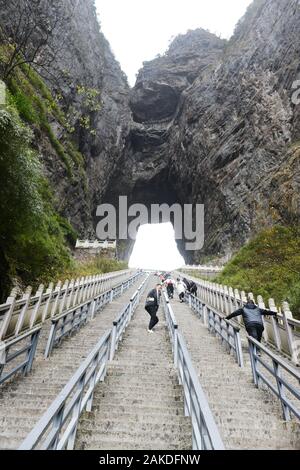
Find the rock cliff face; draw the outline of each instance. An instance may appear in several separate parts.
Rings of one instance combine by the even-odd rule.
[[[59,27],[50,34],[43,55],[51,58],[54,50],[54,60],[44,68],[34,66],[45,80],[53,95],[57,97],[59,105],[67,119],[67,128],[49,113],[47,117],[53,133],[67,152],[70,139],[84,156],[84,165],[79,168],[75,165],[72,172],[72,177],[68,176],[66,166],[49,140],[47,133],[35,128],[35,145],[43,163],[45,171],[56,193],[57,208],[73,225],[82,237],[95,237],[93,226],[93,215],[106,189],[110,178],[117,166],[120,159],[131,118],[131,112],[129,106],[129,88],[126,78],[114,56],[107,41],[101,31],[97,17],[94,0],[52,0],[45,0],[32,5],[32,15],[36,15],[35,21],[39,21],[40,15],[37,5],[45,16],[49,15],[49,8],[55,10],[63,20],[58,22]],[[19,20],[24,11],[27,0],[6,2],[0,13],[0,27],[9,36],[16,31]],[[28,47],[34,46],[35,37],[29,35]],[[28,35],[29,26],[24,23],[22,26]],[[37,37],[43,32],[36,28]]]
[[[203,30],[195,30],[177,38],[164,56],[144,64],[129,98],[135,123],[131,127],[122,159],[122,164],[113,177],[105,198],[112,201],[114,194],[128,194],[131,200],[141,202],[205,203],[205,246],[203,252],[183,252],[187,261],[197,261],[203,256],[230,253],[245,242],[252,235],[268,225],[300,219],[299,176],[300,104],[293,104],[293,83],[300,78],[300,8],[297,0],[255,0],[237,27],[234,35],[228,43]],[[129,244],[124,251],[128,253],[133,245]]]
[[[103,202],[117,202],[119,195],[127,195],[130,203],[205,203],[205,245],[202,252],[185,252],[182,242],[179,246],[187,261],[197,261],[204,255],[229,254],[262,228],[275,223],[299,220],[300,192],[300,107],[296,81],[300,79],[300,9],[298,0],[254,0],[229,42],[201,29],[189,32],[176,38],[165,55],[145,63],[138,76],[135,87],[131,90],[99,27],[93,0],[57,0],[70,18],[60,52],[56,57],[48,83],[54,93],[61,95],[61,105],[68,117],[74,140],[85,159],[84,172],[75,172],[71,181],[67,176],[64,165],[42,135],[36,135],[36,144],[45,165],[45,170],[57,192],[60,212],[70,220],[82,236],[96,236],[93,228],[96,206]],[[133,243],[119,243],[119,254],[125,258],[129,256]],[[55,134],[62,142],[66,132],[56,121],[50,123]],[[60,46],[61,37],[52,37],[53,46]],[[6,19],[12,13],[7,3]]]
[[[57,178],[57,170],[53,167],[49,177],[58,188],[64,214],[68,216],[82,236],[96,237],[93,227],[93,217],[97,205],[101,203],[102,197],[107,188],[111,176],[117,167],[121,155],[131,119],[131,115],[128,103],[129,88],[126,77],[115,59],[108,43],[100,29],[93,0],[63,0],[63,6],[71,17],[61,54],[58,55],[54,68],[58,79],[57,84],[49,78],[49,84],[55,92],[61,93],[63,98],[62,102],[65,110],[69,116],[70,124],[75,129],[74,136],[79,149],[85,158],[85,169],[87,176],[87,186],[83,188],[82,178],[78,177],[78,183],[72,187],[66,179]],[[48,160],[47,168],[51,167]],[[60,39],[54,38],[54,42]]]

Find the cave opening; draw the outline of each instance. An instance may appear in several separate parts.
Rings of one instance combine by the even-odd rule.
[[[154,224],[147,224],[140,226],[137,235],[129,262],[129,267],[155,270],[170,271],[181,267],[185,265],[185,262],[179,251],[175,238],[175,233],[174,228],[171,222],[166,223]]]

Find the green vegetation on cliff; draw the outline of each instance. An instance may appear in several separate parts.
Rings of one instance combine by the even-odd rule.
[[[59,279],[74,278],[119,270],[127,268],[127,264],[98,256],[90,261],[80,263],[73,260],[68,245],[74,245],[77,237],[76,233],[67,220],[57,214],[54,208],[55,201],[47,180],[42,174],[42,167],[37,154],[31,147],[33,135],[31,130],[20,118],[14,102],[8,97],[10,104],[0,110],[0,287],[0,301],[4,301],[10,290],[14,281],[18,280],[24,286],[31,285],[35,288],[41,283],[55,282]]]
[[[23,283],[28,284],[36,282],[46,281],[62,269],[71,266],[71,257],[67,245],[66,239],[73,240],[77,237],[69,223],[57,214],[54,209],[54,201],[47,180],[42,174],[41,165],[38,157],[31,147],[32,137],[32,132],[21,120],[14,106],[9,105],[0,109],[0,253],[0,264],[1,298],[5,296],[10,288],[12,279],[16,277],[21,279]]]
[[[4,300],[15,281],[20,282],[22,286],[31,285],[35,287],[40,283],[55,281],[66,273],[73,273],[75,277],[82,275],[95,274],[95,266],[82,266],[73,261],[69,247],[75,245],[77,234],[69,222],[60,215],[55,208],[59,205],[52,193],[52,188],[43,173],[42,158],[38,155],[37,146],[34,141],[34,135],[40,135],[42,141],[47,143],[47,139],[62,162],[66,170],[66,177],[72,180],[79,180],[86,193],[87,189],[87,178],[84,167],[84,158],[77,148],[73,138],[74,131],[60,105],[60,97],[54,97],[41,76],[27,64],[22,62],[16,67],[6,82],[6,105],[0,107],[0,302]],[[100,93],[81,87],[80,95],[84,100],[88,91],[96,99]],[[8,53],[7,48],[0,44],[0,64]],[[59,129],[60,139],[56,136],[55,129]],[[98,272],[106,272],[103,266],[104,271],[99,268]]]
[[[9,80],[8,85],[10,92],[10,101],[17,109],[21,118],[31,125],[40,129],[49,140],[53,148],[64,164],[67,171],[68,176],[71,177],[74,171],[74,167],[81,168],[83,167],[84,160],[82,156],[71,139],[71,129],[64,114],[52,96],[50,91],[44,82],[37,73],[25,64],[20,68],[16,69],[13,77]],[[63,129],[66,136],[70,134],[61,141],[57,138],[50,124],[53,120],[57,122],[59,126]]]
[[[277,226],[274,228],[264,231],[242,248],[237,254],[226,266],[221,274],[214,279],[215,282],[249,292],[253,292],[257,295],[262,295],[265,299],[274,298],[278,304],[284,301],[288,301],[294,316],[300,318],[300,226],[287,227]]]

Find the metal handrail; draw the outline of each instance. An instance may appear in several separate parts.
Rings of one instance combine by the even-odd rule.
[[[74,448],[75,440],[79,418],[85,406],[90,411],[92,404],[94,389],[98,382],[105,378],[108,359],[111,331],[107,331],[102,337],[89,355],[53,402],[34,428],[20,446],[18,450],[31,450],[36,449],[41,442],[42,438],[46,435],[45,439],[41,446],[41,450],[58,450],[67,449],[69,450]],[[59,436],[63,430],[63,436]]]
[[[171,342],[174,360],[174,366],[177,367],[178,347],[177,336],[178,324],[177,324],[175,316],[171,307],[168,296],[166,292],[163,292],[162,298],[163,302],[163,307],[164,307],[167,324]]]
[[[278,311],[276,320],[273,316],[263,318],[265,328],[263,333],[265,341],[274,347],[280,352],[288,355],[293,363],[298,366],[300,365],[300,321],[293,318],[288,305],[285,301],[281,309],[277,308],[273,299],[268,300],[270,311]],[[245,292],[240,292],[236,289],[234,290],[225,286],[214,284],[191,276],[187,274],[187,278],[193,280],[196,284],[200,292],[199,297],[202,302],[226,316],[234,310],[243,307],[246,301],[246,296]],[[262,296],[258,296],[257,301],[259,307],[266,309]],[[242,328],[244,326],[240,317],[233,321],[239,323]],[[180,276],[183,273],[176,273]]]
[[[99,341],[92,351],[47,410],[39,421],[20,446],[18,450],[35,450],[39,445],[42,450],[61,450],[65,449],[70,450],[74,448],[78,424],[81,413],[85,410],[91,412],[95,388],[99,381],[104,381],[106,375],[107,367],[111,354],[113,343],[113,351],[117,350],[117,345],[121,338],[129,321],[123,321],[124,312],[127,311],[127,319],[130,320],[134,311],[138,306],[141,294],[144,290],[149,276],[147,276],[142,283],[131,299],[129,303],[117,318],[112,329],[106,332]],[[116,336],[115,323],[119,325],[120,334]]]
[[[48,358],[51,354],[54,347],[61,342],[64,337],[69,336],[72,332],[76,331],[89,320],[93,319],[95,315],[103,306],[112,301],[122,293],[126,289],[130,287],[141,274],[141,272],[138,272],[110,290],[100,294],[95,297],[88,300],[81,304],[58,315],[51,320],[52,324],[45,351],[45,357]]]
[[[284,419],[288,421],[291,419],[291,413],[300,419],[300,403],[298,409],[294,404],[286,395],[286,389],[296,400],[300,400],[300,389],[297,390],[294,385],[290,383],[282,375],[282,371],[283,371],[295,379],[296,379],[300,385],[300,373],[281,358],[276,355],[266,347],[250,336],[247,336],[249,344],[249,349],[253,378],[256,387],[259,387],[261,382],[265,383],[272,392],[280,399],[283,411]],[[259,368],[259,364],[275,378],[276,384],[275,386]],[[258,351],[267,355],[272,360],[272,366],[265,361],[258,353]]]
[[[125,269],[127,270],[118,271],[107,274],[103,274],[96,276],[92,276],[94,277],[89,276],[80,279],[75,282],[79,282],[79,286],[86,286],[87,284],[99,281],[101,282],[108,281],[117,277],[120,277],[133,271],[130,269]],[[64,284],[59,290],[60,294],[64,294],[69,291],[71,291],[71,284]],[[10,304],[7,302],[0,305],[0,317],[4,315],[7,310],[7,308]],[[15,301],[15,307],[22,308],[26,302],[24,298],[20,298]],[[46,292],[43,291],[41,296],[42,302],[47,301],[51,293],[49,292],[49,288]],[[36,294],[32,295],[31,300],[34,300],[40,297],[40,293],[38,291]],[[54,291],[58,289],[57,286]]]
[[[178,326],[171,305],[169,304],[166,294],[163,297],[163,305],[169,331],[173,344],[174,364],[177,370],[180,383],[183,386],[185,415],[191,417],[192,425],[192,436],[193,450],[224,450],[225,448],[217,426],[210,408],[205,394],[203,390],[191,360],[190,355],[182,335],[178,330]]]
[[[41,325],[34,328],[29,332],[23,334],[17,338],[14,338],[6,343],[0,343],[0,385],[1,385],[15,375],[21,371],[25,376],[31,371],[39,337],[41,329]],[[13,365],[9,371],[6,371],[8,364],[13,363]],[[20,358],[19,362],[16,365],[16,358]],[[22,346],[17,348],[16,345],[21,343]],[[9,353],[12,349],[13,353]]]
[[[241,338],[240,335],[240,328],[230,321],[225,319],[224,316],[211,307],[205,304],[197,297],[191,294],[186,294],[186,299],[191,309],[196,312],[196,313],[208,328],[210,332],[214,332],[228,348],[229,352],[233,352],[240,367],[244,367]]]
[[[221,339],[222,343],[224,343],[228,346],[230,354],[232,351],[236,358],[237,363],[241,367],[245,366],[244,365],[241,340],[240,333],[240,328],[236,326],[213,309],[209,307],[207,307],[208,320],[209,330],[215,333],[217,337]]]
[[[133,295],[130,300],[130,301],[122,311],[117,319],[113,323],[112,337],[110,351],[110,361],[114,359],[115,352],[118,348],[118,344],[122,339],[124,333],[140,301],[140,298],[145,289],[147,282],[149,278],[149,273],[137,290]]]

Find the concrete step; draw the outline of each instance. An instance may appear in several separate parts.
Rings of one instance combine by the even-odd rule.
[[[226,449],[247,449],[266,448],[270,449],[285,448],[297,448],[296,441],[299,432],[293,430],[283,422],[281,408],[279,402],[271,392],[258,389],[254,386],[249,359],[245,361],[246,365],[243,369],[239,368],[233,356],[229,354],[218,338],[208,332],[207,328],[201,322],[198,317],[193,314],[187,305],[179,305],[174,302],[174,313],[191,355],[198,376],[209,403],[217,424],[220,430]]]
[[[232,410],[240,410],[238,409],[248,410],[249,417],[251,413],[259,416],[262,411],[263,413],[265,409],[272,413],[273,413],[279,410],[277,404],[272,397],[262,400],[255,398],[239,397],[238,401],[233,399],[228,403],[228,400],[224,400],[224,395],[223,398],[214,394],[210,394],[205,390],[204,390],[207,397],[209,397],[209,403],[212,408],[217,409],[221,412],[224,408]],[[282,419],[275,413],[277,419],[279,423]]]
[[[152,388],[156,388],[157,385],[163,385],[167,386],[171,385],[174,387],[178,386],[178,378],[174,377],[166,376],[165,374],[161,374],[157,376],[156,374],[151,374],[151,376],[147,375],[142,376],[142,375],[137,376],[131,375],[124,373],[118,373],[114,374],[108,375],[106,377],[105,383],[114,385],[123,384],[127,384],[130,386],[137,386],[142,383],[146,386]]]
[[[253,401],[259,403],[262,398],[266,401],[274,401],[274,397],[270,393],[258,391],[254,386],[247,391],[247,396],[241,396],[233,386],[228,384],[227,386],[223,384],[218,388],[210,382],[202,381],[202,386],[205,391],[206,395],[211,397],[215,400],[220,398],[221,403],[227,402],[227,404],[231,404],[236,407],[241,399],[242,403],[246,398],[250,405]]]
[[[146,330],[145,313],[142,305],[137,310],[112,363],[109,367],[106,383],[98,386],[95,395],[93,410],[90,416],[86,414],[79,427],[78,439],[76,444],[77,448],[96,449],[146,449],[150,448],[169,449],[190,448],[192,431],[190,419],[184,416],[182,388],[178,384],[177,373],[173,366],[173,358],[165,324],[163,317],[155,335],[149,335]]]
[[[161,396],[157,393],[155,397],[151,394],[143,393],[143,395],[133,395],[129,394],[125,396],[121,393],[108,392],[102,396],[95,396],[94,401],[95,405],[99,405],[109,403],[113,406],[117,403],[121,405],[132,404],[146,404],[155,400],[155,404],[162,404],[165,406],[171,407],[178,406],[178,402],[183,402],[182,396],[177,395],[173,395]]]
[[[236,423],[238,419],[242,423],[247,423],[248,427],[252,426],[258,423],[262,424],[265,426],[274,426],[278,429],[278,418],[274,411],[268,413],[264,413],[260,418],[256,413],[252,416],[254,417],[249,416],[249,411],[248,407],[244,409],[242,408],[229,408],[221,412],[217,406],[211,406],[212,411],[215,418],[219,423],[229,424]],[[282,420],[281,424],[284,426],[285,422]]]
[[[116,408],[110,409],[107,407],[93,408],[91,419],[94,419],[94,416],[100,409],[101,413],[101,417],[99,414],[99,419],[111,420],[115,421],[121,418],[126,420],[129,422],[148,422],[155,423],[166,422],[170,423],[174,422],[178,423],[182,420],[190,420],[190,418],[184,416],[184,411],[182,407],[175,408],[168,408],[157,405],[150,406],[138,405],[136,406],[130,406],[126,407],[118,406]],[[83,419],[88,419],[90,414],[91,413],[85,413]]]
[[[110,393],[111,390],[114,390],[124,395],[133,395],[133,394],[141,396],[145,391],[147,395],[154,397],[156,394],[160,383],[152,384],[143,384],[145,385],[137,384],[126,384],[126,382],[107,381],[107,382],[101,389],[101,393]],[[162,396],[171,396],[173,397],[177,396],[182,397],[182,390],[181,386],[172,384],[163,383],[163,386],[159,393]]]
[[[122,360],[114,361],[115,368],[118,372],[122,371],[126,368],[126,372],[129,378],[134,377],[140,377],[142,382],[143,377],[149,378],[154,377],[160,378],[169,377],[173,377],[177,376],[174,367],[163,367],[161,364],[162,359],[160,357],[160,361],[152,364],[148,363],[144,365],[140,362],[139,363],[131,364],[126,367],[126,362]]]
[[[105,331],[112,326],[112,322],[116,317],[124,305],[128,302],[138,286],[141,282],[141,277],[134,285],[119,298],[114,300],[111,304],[107,304],[103,310],[97,315],[93,321],[89,322],[76,333],[63,341],[60,346],[54,349],[50,359],[45,360],[43,356],[44,350],[40,342],[38,352],[32,373],[26,377],[15,380],[1,388],[0,395],[0,448],[7,448],[12,449],[17,448],[36,422],[41,416],[90,352]],[[46,343],[47,335],[42,332],[43,347]],[[7,437],[7,430],[11,433]]]
[[[105,433],[109,432],[110,434],[119,433],[127,433],[129,437],[133,433],[136,435],[143,435],[143,433],[148,433],[151,435],[167,433],[175,434],[179,432],[192,432],[190,419],[185,419],[181,417],[181,419],[167,420],[165,423],[161,421],[152,422],[144,420],[140,421],[133,421],[135,420],[128,421],[126,416],[121,418],[116,420],[100,418],[102,419],[88,419],[82,420],[80,424],[83,428],[80,432],[84,433],[86,432],[96,434]]]
[[[81,440],[81,439],[77,442],[76,449],[93,450],[191,450],[191,444],[190,439],[185,440],[181,440],[175,439],[170,442],[165,440],[161,440],[155,441],[148,438],[144,440],[140,439],[137,441],[135,440],[125,439],[121,441],[110,436],[101,436],[101,441],[99,438],[99,442]]]
[[[263,440],[259,441],[248,436],[247,440],[243,438],[238,438],[232,437],[229,445],[225,448],[228,450],[295,450],[295,444],[285,439],[279,439],[277,440],[264,438]]]
[[[107,429],[106,433],[110,440],[119,440],[120,444],[124,441],[131,441],[135,443],[139,443],[141,441],[150,444],[152,441],[157,442],[168,442],[170,443],[175,442],[180,443],[181,441],[178,437],[178,428],[174,429],[174,428],[170,428],[153,430],[152,429],[150,433],[148,429],[129,430],[124,431],[119,429],[113,430]],[[93,432],[93,430],[87,431],[80,429],[78,435],[78,439],[85,439],[88,443],[89,447],[94,445],[103,442],[103,434],[98,434]],[[190,436],[186,438],[191,440],[191,429],[190,432]],[[183,430],[186,432],[186,429]]]

